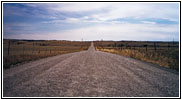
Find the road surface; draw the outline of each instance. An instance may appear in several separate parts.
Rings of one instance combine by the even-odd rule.
[[[10,69],[4,70],[3,75],[3,96],[6,97],[134,97],[175,97],[179,96],[179,76],[177,72],[172,70],[159,67],[158,66],[130,58],[114,54],[104,52],[96,51],[92,43],[88,50],[79,52],[60,55],[26,63]]]

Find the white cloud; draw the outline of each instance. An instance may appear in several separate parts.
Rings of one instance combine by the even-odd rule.
[[[47,32],[49,33],[39,34],[23,34],[15,36],[11,36],[14,37],[18,38],[35,39],[51,39],[70,40],[81,40],[82,38],[85,40],[102,40],[100,39],[109,40],[173,40],[171,39],[175,37],[171,35],[173,34],[169,34],[170,32],[173,33],[178,33],[178,27],[175,25],[165,25],[147,24],[109,24],[107,25],[100,25],[89,27],[82,28],[69,30],[55,32],[53,33]]]
[[[129,18],[127,17],[136,18],[153,18],[166,19],[175,21],[178,20],[179,13],[179,9],[177,8],[172,7],[174,6],[170,6],[167,4],[163,4],[153,3],[155,4],[149,3],[133,3],[135,4],[129,3],[124,3],[122,4],[114,4],[110,5],[110,9],[111,8],[106,14],[105,12],[92,15],[94,19],[95,18],[102,18],[104,20],[114,19],[121,18]]]
[[[85,14],[87,14],[85,18],[92,18],[96,20],[103,20],[101,21],[112,19],[123,18],[127,17],[138,18],[153,18],[166,19],[174,21],[177,21],[179,16],[179,4],[177,3],[46,3],[42,4],[25,4],[32,7],[38,7],[44,9],[45,9],[50,13],[55,13],[57,14],[61,12],[74,13],[83,13],[88,12]],[[69,17],[68,15],[67,17]]]
[[[156,24],[156,22],[146,21],[141,21],[142,23],[147,24]]]
[[[48,24],[51,23],[55,24],[66,23],[78,23],[83,22],[81,19],[77,18],[67,18],[64,20],[59,20],[57,19],[49,21],[43,21],[42,23]]]
[[[84,16],[84,17],[81,18],[83,19],[89,19],[89,17],[88,16]]]
[[[108,7],[106,6],[110,4],[100,3],[57,3],[55,4],[46,4],[47,8],[51,10],[58,11],[63,12],[61,11],[70,12],[82,12],[94,10],[97,10],[101,8]]]
[[[17,24],[16,26],[22,27],[21,30],[17,30],[16,33],[22,33],[20,34],[12,34],[8,36],[9,38],[32,39],[50,39],[73,40],[81,40],[82,37],[85,40],[98,40],[102,39],[113,40],[159,40],[167,40],[173,38],[172,33],[179,33],[178,24],[170,24],[172,25],[164,24],[158,24],[155,22],[144,20],[146,21],[142,21],[141,20],[142,24],[138,24],[130,23],[124,20],[120,21],[113,20],[119,18],[140,19],[144,18],[144,19],[148,18],[165,19],[173,21],[178,21],[179,14],[179,10],[177,4],[165,3],[56,3],[52,4],[46,3],[34,4],[24,4],[37,9],[35,12],[39,9],[44,12],[48,13],[44,15],[49,19],[51,19],[50,21],[46,21],[42,22],[45,26],[51,24],[49,23],[56,24],[61,23],[63,26],[65,23],[69,23],[69,30],[62,30],[55,32],[50,32],[47,28],[47,33],[39,31],[39,26],[35,28],[35,26],[26,26],[25,24],[21,25]],[[74,29],[70,28],[72,24],[76,24],[78,23],[86,26]],[[4,30],[8,32],[13,32],[12,27],[4,25],[5,26]],[[93,25],[88,27],[86,23],[94,23]],[[31,30],[36,30],[31,33],[35,34],[26,34],[31,32]],[[37,15],[42,15],[40,14],[34,14]],[[31,29],[31,27],[34,28],[36,29]]]
[[[76,23],[80,22],[80,19],[76,18],[66,18],[66,21],[69,23]]]
[[[72,17],[68,18],[64,19],[66,20],[61,20],[57,19],[49,21],[44,21],[41,23],[46,23],[47,24],[52,23],[56,24],[69,23],[98,23],[105,22],[103,23],[108,23],[110,22],[106,22],[102,20],[97,19],[93,19],[89,20],[89,17],[75,18],[70,18]]]

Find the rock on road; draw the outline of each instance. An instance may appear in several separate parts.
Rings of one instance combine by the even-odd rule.
[[[96,51],[92,43],[88,50],[79,52],[66,54],[50,57],[27,63],[3,71],[3,96],[6,97],[81,97],[134,97],[132,96],[139,97],[179,97],[179,72],[168,69],[159,67],[155,65],[147,63],[127,57],[109,53],[98,51]]]

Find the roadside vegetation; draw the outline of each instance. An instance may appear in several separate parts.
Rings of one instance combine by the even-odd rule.
[[[157,42],[139,41],[95,41],[94,44],[96,48],[96,50],[107,52],[108,52],[121,55],[130,57],[144,61],[149,62],[160,65],[161,66],[168,68],[179,70],[179,42]]]
[[[36,60],[38,59],[47,57],[52,56],[69,53],[82,51],[83,50],[87,50],[90,45],[91,42],[72,41],[67,41],[49,40],[19,40],[7,39],[3,39],[3,68],[6,69],[11,67],[16,64],[28,61]]]

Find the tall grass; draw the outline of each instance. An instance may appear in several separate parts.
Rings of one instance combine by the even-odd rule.
[[[87,50],[90,45],[90,42],[68,41],[57,41],[53,40],[49,41],[34,41],[20,40],[3,40],[3,68],[6,69],[11,67],[16,64],[28,61],[30,61],[47,57],[63,54],[67,53],[78,52],[83,50]],[[8,49],[9,41],[10,41],[10,47],[9,56],[8,53]]]
[[[167,48],[161,47],[160,49],[159,46],[157,50],[156,50],[152,47],[147,48],[147,52],[145,47],[131,48],[124,48],[116,47],[102,46],[102,44],[97,44],[96,49],[96,50],[105,51],[103,52],[108,52],[121,55],[130,57],[144,61],[149,62],[160,65],[161,66],[169,68],[178,70],[179,68],[179,48],[171,48],[173,47]]]

